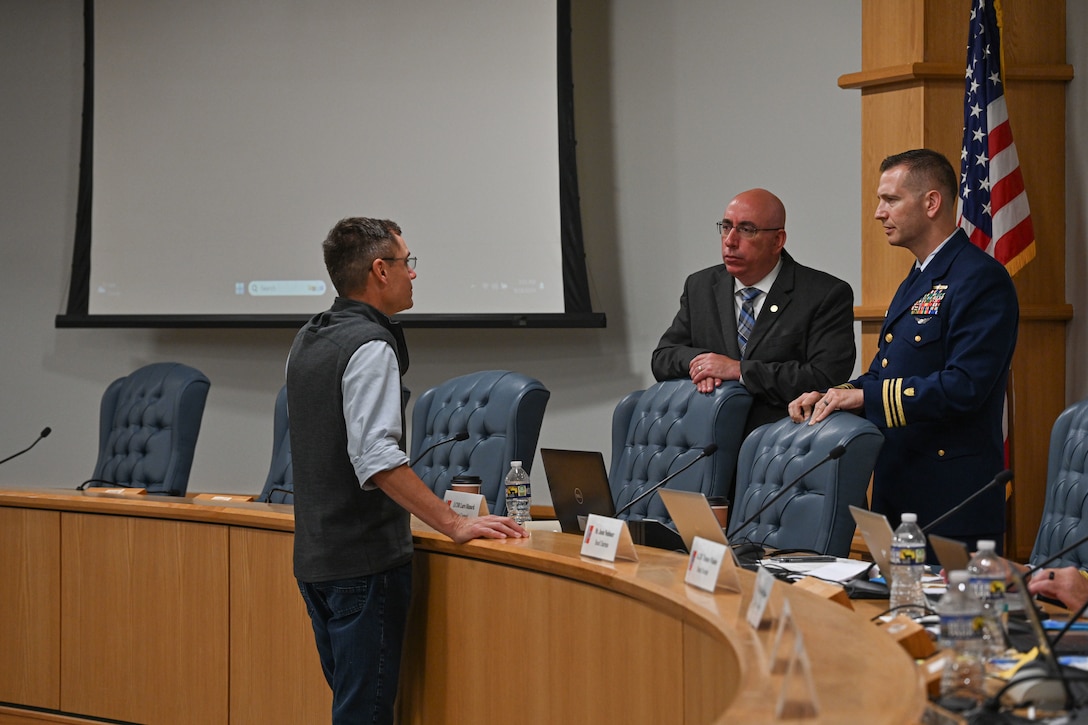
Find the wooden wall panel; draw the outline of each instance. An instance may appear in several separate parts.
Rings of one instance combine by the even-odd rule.
[[[230,720],[234,723],[314,723],[328,720],[331,712],[331,691],[324,679],[309,618],[292,572],[292,534],[233,527],[230,536],[230,571],[231,585],[230,618],[231,655],[230,670]]]
[[[1,508],[0,513],[0,571],[4,572],[3,584],[0,588],[0,652],[5,653],[0,663],[0,701],[16,702],[44,708],[58,708],[60,700],[60,513],[53,511]]]
[[[1041,518],[1045,497],[1047,464],[1050,430],[1057,415],[1064,407],[1065,358],[1048,360],[1047,350],[1064,349],[1066,320],[1043,320],[1021,325],[1013,363],[1011,405],[1012,416],[1011,435],[1012,467],[1017,476],[1013,483],[1012,505],[1009,509],[1009,530],[1013,535],[1008,547],[1025,562],[1033,547]],[[1058,384],[1049,384],[1047,379],[1040,379],[1034,370],[1041,370]]]
[[[924,120],[916,110],[925,104],[924,89],[914,85],[894,89],[883,93],[864,92],[862,106],[863,136],[868,142],[863,146],[861,180],[861,251],[862,255],[861,306],[867,309],[872,308],[871,314],[881,320],[895,290],[906,274],[913,257],[909,251],[891,247],[880,223],[875,220],[880,163],[883,159],[908,147],[903,144],[911,139],[920,144],[924,137]],[[875,351],[875,347],[861,353],[862,369],[866,369]]]
[[[725,668],[735,666],[721,658],[721,644],[704,631],[686,624],[683,631],[684,640],[683,646],[686,676],[684,684],[684,705],[685,723],[711,723],[716,721],[737,695],[740,679]]]
[[[1003,34],[1003,46],[1007,63],[1006,72],[1013,77],[1022,72],[1025,65],[1050,64],[1064,65],[1066,61],[1066,27],[1065,20],[1066,0],[1001,0],[1004,14]]]
[[[968,19],[970,14],[971,0],[925,0],[924,6],[925,48],[924,60],[928,62],[951,63],[962,70],[965,60],[968,37]],[[875,0],[879,3],[888,4],[886,0]]]
[[[408,645],[414,666],[404,668],[401,695],[406,722],[427,724],[487,722],[497,713],[536,713],[532,719],[554,722],[679,722],[683,707],[683,639],[681,622],[634,600],[578,582],[470,560],[416,552],[417,584]],[[719,643],[715,665],[720,665],[725,649]],[[722,672],[724,683],[738,672]]]
[[[126,517],[65,513],[61,515],[61,623],[64,640],[61,662],[62,710],[136,722],[161,724],[226,723],[228,715],[228,610],[227,531],[226,526]]]
[[[862,2],[862,68],[866,69],[903,65],[924,57],[924,34],[925,0],[894,0],[884,3]],[[868,29],[878,27],[881,33],[864,32]]]

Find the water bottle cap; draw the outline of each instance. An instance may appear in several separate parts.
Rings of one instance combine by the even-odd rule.
[[[902,513],[901,516],[901,523],[917,523],[917,515],[914,513]]]
[[[991,551],[991,552],[995,550],[995,540],[977,540],[977,550],[980,551]]]
[[[956,570],[948,573],[948,580],[950,584],[967,583],[970,578],[969,572],[965,570]]]
[[[511,468],[518,467],[520,468],[522,465],[522,461],[518,460],[513,460],[515,461],[511,461]]]

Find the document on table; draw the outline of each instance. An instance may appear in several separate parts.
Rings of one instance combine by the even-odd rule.
[[[845,558],[839,558],[834,562],[816,562],[810,563],[791,561],[793,562],[784,562],[771,558],[760,560],[761,565],[788,571],[793,573],[812,576],[828,581],[843,582],[853,579],[871,567],[873,563],[855,559]]]

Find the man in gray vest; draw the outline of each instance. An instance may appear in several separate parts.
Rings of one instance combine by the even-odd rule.
[[[389,317],[411,307],[415,263],[395,223],[385,220],[350,218],[338,222],[322,245],[326,267],[339,296],[330,309],[315,316],[296,334],[286,370],[293,461],[295,510],[294,571],[311,620],[324,673],[333,693],[332,723],[392,723],[411,587],[412,542],[409,513],[459,543],[478,538],[525,537],[527,532],[507,517],[464,518],[455,513],[413,473],[403,448],[404,408],[401,377],[409,363],[402,331]]]

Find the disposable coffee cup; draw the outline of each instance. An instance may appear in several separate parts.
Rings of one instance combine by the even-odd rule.
[[[721,528],[725,529],[728,525],[729,509],[729,500],[723,497],[709,497],[707,500]]]
[[[474,494],[479,494],[481,489],[482,481],[480,477],[469,475],[460,475],[453,478],[449,487],[450,490],[460,492]]]

